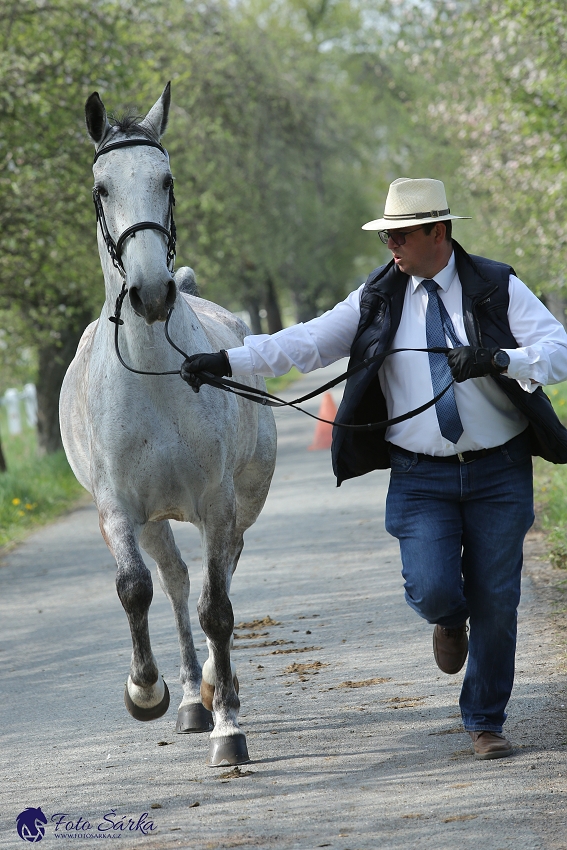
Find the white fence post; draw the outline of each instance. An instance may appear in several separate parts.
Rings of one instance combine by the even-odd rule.
[[[24,386],[23,392],[20,395],[20,399],[24,401],[27,421],[30,427],[36,427],[38,418],[37,413],[37,396],[36,389],[34,384],[29,383]]]
[[[22,430],[20,410],[20,395],[17,389],[12,388],[5,391],[3,402],[7,409],[8,421],[8,430],[11,435],[16,435],[20,434]]]
[[[28,423],[30,427],[36,427],[38,419],[37,404],[37,396],[36,389],[34,384],[28,383],[21,392],[14,388],[7,389],[0,401],[0,405],[5,405],[7,412],[8,424],[8,428],[10,435],[18,435],[22,433],[22,424],[20,402],[24,402],[26,417]]]

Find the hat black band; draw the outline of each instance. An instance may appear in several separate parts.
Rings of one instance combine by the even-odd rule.
[[[398,215],[390,215],[384,214],[383,219],[395,221],[396,220],[418,219],[429,218],[434,218],[446,215],[450,213],[450,209],[448,208],[444,210],[435,210],[428,212],[410,213]]]

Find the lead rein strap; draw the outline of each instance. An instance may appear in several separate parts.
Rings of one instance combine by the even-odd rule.
[[[409,351],[417,352],[447,354],[451,349],[440,347],[432,347],[428,348],[405,348],[391,349],[366,359],[357,365],[348,370],[326,384],[307,394],[290,402],[286,402],[272,395],[266,391],[260,390],[232,381],[227,378],[218,378],[210,373],[202,372],[208,377],[206,382],[218,387],[227,389],[231,387],[237,390],[258,395],[257,403],[269,404],[268,399],[272,399],[277,403],[268,406],[293,406],[304,402],[328,390],[376,362],[384,359],[391,354]],[[441,392],[442,396],[448,387]]]
[[[314,391],[292,401],[287,402],[267,392],[231,380],[225,377],[220,378],[207,372],[201,372],[199,378],[202,382],[262,405],[273,407],[291,407],[318,421],[338,427],[350,430],[365,431],[384,430],[392,425],[400,423],[420,414],[436,404],[452,385],[453,380],[439,393],[425,404],[404,414],[382,422],[353,425],[323,419],[305,410],[298,405],[330,389],[360,371],[392,354],[407,351],[447,354],[450,349],[443,347],[433,347],[420,349],[400,348],[387,351],[366,359]],[[165,334],[168,341],[175,349],[187,359],[187,355],[177,346],[169,336],[168,326],[171,310],[165,325]]]
[[[299,407],[296,401],[286,402],[270,394],[223,378],[218,378],[209,373],[202,372],[203,382],[260,404],[277,408],[286,406],[291,407],[318,421],[343,429],[362,431],[371,431],[384,430],[389,427],[414,417],[425,411],[436,404],[450,388],[454,382],[452,381],[439,393],[428,402],[402,415],[380,422],[355,425],[324,419],[309,412],[303,408]],[[405,349],[392,350],[385,355],[402,351],[428,351],[428,349]],[[324,391],[325,386],[310,394],[305,398],[310,398]],[[438,349],[434,349],[432,353],[441,353]],[[245,389],[249,392],[241,392],[240,388]],[[345,379],[343,375],[339,380]]]
[[[436,404],[454,383],[452,380],[440,393],[423,405],[404,414],[382,422],[354,425],[323,419],[305,410],[297,405],[330,389],[360,371],[392,354],[407,351],[447,354],[451,349],[440,347],[415,349],[407,348],[392,349],[376,355],[363,361],[321,387],[293,401],[287,402],[265,391],[224,378],[219,378],[207,372],[200,373],[199,378],[201,382],[262,405],[273,407],[291,407],[318,421],[341,428],[358,431],[371,431],[384,430],[392,425],[400,423],[418,415]],[[119,326],[124,323],[120,318],[122,303],[126,294],[126,286],[124,285],[116,301],[115,314],[108,319],[115,324],[115,350],[121,364],[130,372],[143,375],[161,375],[180,374],[180,370],[161,372],[148,372],[134,369],[125,362],[120,354],[118,338]],[[187,360],[188,356],[171,338],[168,327],[173,308],[171,308],[166,319],[164,331],[167,340],[172,347]]]

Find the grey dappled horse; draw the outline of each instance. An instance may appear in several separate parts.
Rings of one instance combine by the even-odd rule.
[[[123,281],[125,285],[120,330],[120,349],[125,362],[143,372],[179,371],[183,357],[166,342],[163,322],[172,306],[169,333],[187,353],[210,352],[239,345],[248,329],[239,319],[215,304],[179,290],[173,275],[173,182],[167,154],[159,142],[167,124],[170,96],[169,84],[143,121],[127,120],[110,124],[98,92],[91,95],[86,104],[86,126],[96,148],[94,171],[99,250],[105,281],[106,299],[99,319],[86,328],[61,390],[60,417],[64,448],[77,479],[91,492],[98,509],[101,532],[117,563],[116,587],[130,624],[133,652],[124,700],[131,714],[141,721],[163,716],[169,704],[169,693],[149,644],[148,612],[153,592],[151,574],[143,561],[140,546],[156,561],[159,580],[173,607],[180,645],[183,698],[178,711],[177,732],[212,730],[210,764],[247,762],[246,740],[238,725],[238,683],[229,657],[234,621],[229,595],[231,579],[243,547],[243,532],[255,522],[265,502],[275,464],[276,436],[272,411],[205,385],[197,395],[176,374],[155,376],[131,373],[118,360],[114,346],[115,325],[111,321]],[[192,522],[200,530],[203,558],[203,588],[198,604],[199,620],[207,638],[209,655],[201,673],[192,638],[188,608],[189,576],[170,529],[169,519]],[[176,274],[178,282],[191,277],[188,268]],[[250,378],[249,385],[261,388],[262,380]]]

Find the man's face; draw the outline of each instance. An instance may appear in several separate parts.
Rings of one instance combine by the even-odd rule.
[[[396,265],[404,274],[428,277],[431,272],[431,268],[435,266],[439,245],[436,235],[437,227],[433,229],[428,235],[422,227],[409,229],[389,230],[390,235],[387,245],[392,254]],[[401,240],[404,244],[396,244]]]

